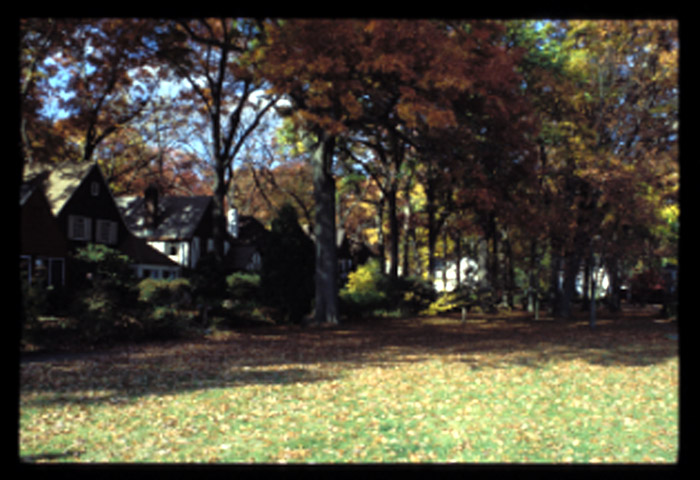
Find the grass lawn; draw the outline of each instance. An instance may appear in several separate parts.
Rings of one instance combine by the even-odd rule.
[[[116,462],[335,463],[339,462],[674,463],[678,454],[679,365],[675,323],[656,323],[650,315],[628,313],[615,319],[601,319],[592,333],[584,320],[568,322],[534,322],[522,316],[472,318],[465,325],[451,316],[368,321],[331,328],[263,327],[216,333],[204,339],[118,347],[98,354],[21,362],[19,454],[26,461],[63,462]]]

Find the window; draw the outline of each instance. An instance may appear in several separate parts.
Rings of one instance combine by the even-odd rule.
[[[100,243],[112,245],[117,243],[117,229],[118,227],[117,222],[106,220],[96,220],[96,241]]]
[[[99,194],[99,183],[95,181],[94,180],[91,184],[91,195],[94,196],[98,196]]]
[[[178,255],[179,246],[178,242],[168,242],[166,245],[166,251],[169,256],[173,256]]]
[[[63,285],[65,279],[64,260],[61,258],[50,258],[48,262],[49,267],[48,280],[48,285],[58,286]]]
[[[68,235],[71,240],[91,240],[91,218],[75,215],[69,215]]]
[[[207,238],[207,252],[211,252],[214,251],[214,240],[213,238],[209,238],[208,240]]]

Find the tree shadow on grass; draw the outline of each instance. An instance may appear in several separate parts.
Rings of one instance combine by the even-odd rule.
[[[137,366],[133,364],[134,359],[110,359],[107,364],[102,360],[82,360],[67,364],[63,362],[63,371],[59,382],[36,382],[31,378],[32,372],[20,388],[24,391],[49,394],[36,396],[24,404],[28,406],[73,405],[111,404],[129,403],[143,396],[154,395],[163,395],[208,389],[244,387],[251,385],[279,385],[302,384],[334,380],[336,376],[323,371],[304,368],[282,368],[228,367],[224,364],[218,364],[219,368],[204,368],[203,364],[198,367],[185,369],[172,363],[170,364],[161,356],[154,361],[142,362]],[[55,374],[51,375],[51,364],[34,365],[44,373],[56,378]]]
[[[523,315],[484,316],[461,323],[458,315],[441,317],[406,319],[383,319],[345,324],[329,328],[303,328],[296,326],[271,326],[242,329],[199,340],[162,342],[121,347],[102,353],[26,363],[22,365],[21,392],[48,393],[36,396],[31,404],[94,403],[133,401],[142,396],[169,394],[206,389],[240,387],[255,385],[290,385],[336,380],[354,369],[374,365],[385,366],[417,361],[438,356],[468,363],[475,369],[523,366],[535,368],[553,360],[582,360],[593,365],[610,366],[647,366],[657,364],[677,355],[676,323],[658,324],[649,316],[623,315],[613,319],[602,318],[593,332],[582,318],[571,321],[535,322]]]

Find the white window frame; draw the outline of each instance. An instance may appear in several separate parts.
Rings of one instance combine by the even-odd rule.
[[[91,241],[91,229],[92,223],[91,218],[83,216],[75,215],[68,215],[68,237],[73,240],[84,240]],[[78,233],[78,227],[81,223],[82,221],[82,231]]]
[[[96,224],[95,241],[104,244],[113,245],[117,243],[117,230],[118,226],[117,222],[101,219],[97,219]]]

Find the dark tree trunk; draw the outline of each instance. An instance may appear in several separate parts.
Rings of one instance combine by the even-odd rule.
[[[551,250],[551,260],[550,283],[550,289],[549,300],[552,314],[555,318],[561,316],[560,308],[562,292],[560,284],[560,277],[562,261],[562,257],[560,253],[558,242],[554,241],[553,240]]]
[[[397,211],[397,189],[394,181],[392,181],[387,192],[390,235],[390,269],[389,273],[392,278],[398,278],[399,247],[399,233]]]
[[[581,258],[580,254],[576,252],[567,252],[565,258],[564,277],[561,295],[560,295],[558,311],[559,316],[567,319],[571,317],[572,304],[575,294],[575,281],[579,270]]]
[[[380,269],[383,275],[386,271],[386,242],[383,225],[384,221],[384,210],[385,198],[383,193],[380,193],[381,197],[378,204],[377,218],[378,240],[378,246],[379,252],[378,252],[380,264]]]
[[[438,233],[437,224],[435,216],[436,211],[435,202],[435,190],[431,180],[427,180],[426,197],[427,203],[426,207],[428,230],[428,272],[430,281],[433,282],[435,278],[435,254],[437,237]]]
[[[224,240],[226,229],[226,215],[224,203],[227,189],[224,179],[224,170],[222,161],[217,161],[221,166],[217,165],[214,183],[214,190],[212,214],[212,230],[214,245],[214,254],[218,264],[222,264],[224,257]]]
[[[314,229],[316,242],[315,249],[315,321],[319,323],[335,324],[339,323],[338,312],[338,298],[336,229],[335,218],[335,180],[331,171],[335,141],[333,137],[321,132],[312,159],[313,178],[315,207],[315,220]]]

